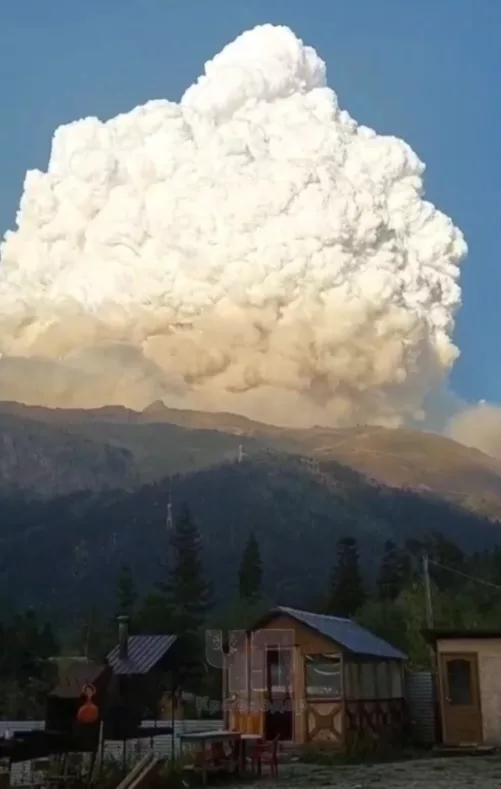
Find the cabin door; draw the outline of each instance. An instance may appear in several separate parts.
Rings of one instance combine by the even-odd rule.
[[[272,649],[266,650],[267,702],[267,708],[265,712],[265,739],[272,740],[279,736],[280,741],[287,742],[293,740],[293,706],[292,691],[293,673],[292,669],[293,663],[293,649],[283,649],[278,650]]]
[[[455,653],[440,655],[442,705],[443,715],[443,738],[445,744],[454,746],[478,744],[482,742],[482,723],[480,699],[477,655],[473,653]]]

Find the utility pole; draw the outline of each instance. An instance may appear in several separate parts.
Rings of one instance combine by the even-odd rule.
[[[429,569],[429,558],[427,554],[423,552],[422,559],[423,577],[425,593],[426,617],[428,630],[432,630],[434,625],[433,614],[433,608]],[[435,701],[439,696],[437,656],[434,647],[429,643],[428,647],[432,682],[433,694]],[[434,717],[435,731],[440,739],[442,730],[442,721],[439,712],[438,704],[434,702]]]
[[[429,570],[429,561],[428,556],[425,552],[422,557],[422,561],[423,577],[425,593],[426,615],[426,620],[428,629],[432,629],[434,624],[433,619],[433,609]]]
[[[171,530],[173,526],[172,505],[172,483],[169,478],[169,488],[167,508],[166,521],[166,526],[167,532]]]

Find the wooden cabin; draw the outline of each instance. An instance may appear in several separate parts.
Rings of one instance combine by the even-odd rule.
[[[501,631],[459,630],[436,630],[426,633],[435,653],[438,677],[438,692],[443,744],[447,746],[501,746],[501,717],[499,713],[501,708]]]
[[[402,730],[404,718],[404,693],[403,670],[406,657],[403,653],[351,620],[281,607],[271,611],[248,631],[231,634],[226,663],[224,689],[226,723],[231,729],[260,734],[269,740],[279,737],[281,742],[294,744],[319,743],[328,744],[340,751],[353,751],[367,738],[375,742]]]

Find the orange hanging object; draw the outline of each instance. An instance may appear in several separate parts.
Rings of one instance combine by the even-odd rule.
[[[77,713],[77,721],[81,724],[93,724],[98,720],[99,714],[98,707],[94,704],[92,700],[96,693],[96,688],[92,685],[85,685],[82,690],[82,695],[86,697],[86,700],[79,709]]]

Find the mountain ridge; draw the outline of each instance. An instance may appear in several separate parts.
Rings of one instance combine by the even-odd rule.
[[[154,403],[142,412],[111,406],[95,409],[50,409],[13,403],[0,403],[1,428],[7,436],[9,419],[25,421],[27,425],[44,424],[48,430],[63,431],[66,441],[75,440],[75,459],[92,449],[100,457],[121,458],[124,470],[123,487],[129,488],[175,474],[207,467],[229,459],[237,459],[241,452],[251,456],[267,447],[280,452],[320,459],[333,459],[387,486],[433,493],[491,517],[501,518],[501,461],[435,433],[365,426],[346,428],[280,428],[226,413],[200,412],[168,408],[161,403]],[[81,485],[68,479],[62,470],[63,480],[52,487],[47,486],[47,495],[62,492],[66,483],[68,491],[84,488],[88,478],[84,471]],[[109,480],[104,463],[102,472],[103,486],[108,487],[121,486],[118,474],[112,473]],[[54,460],[52,467],[57,478],[58,464]],[[62,439],[60,432],[55,435],[55,442]],[[84,445],[80,441],[92,442]]]

